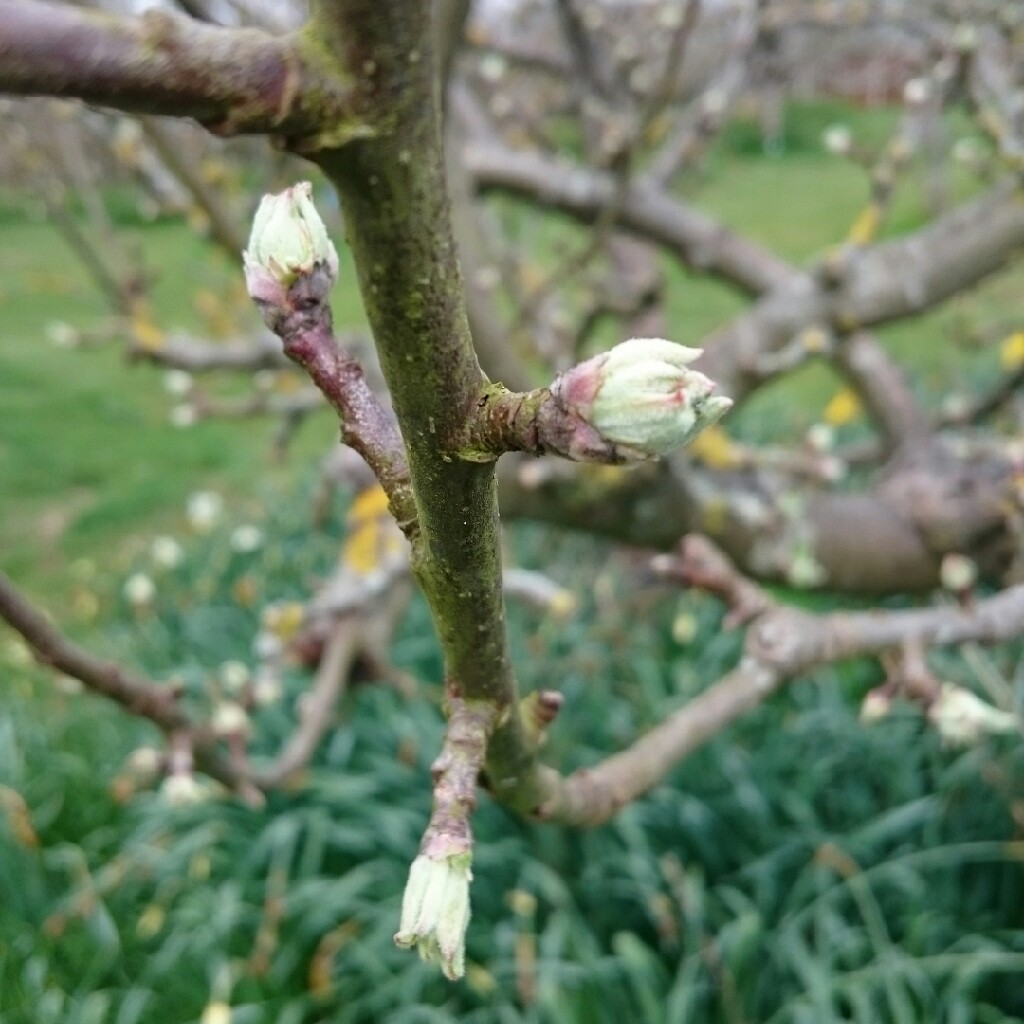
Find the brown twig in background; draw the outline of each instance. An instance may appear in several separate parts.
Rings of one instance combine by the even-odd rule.
[[[0,572],[0,616],[25,639],[36,660],[82,682],[89,690],[118,704],[130,713],[150,721],[168,736],[185,736],[202,771],[251,800],[254,794],[248,780],[238,774],[226,758],[216,748],[215,738],[209,729],[194,722],[181,707],[179,694],[172,686],[159,684],[116,663],[99,658],[64,636],[14,585],[6,575]]]

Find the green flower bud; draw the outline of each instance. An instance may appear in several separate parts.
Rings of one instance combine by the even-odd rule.
[[[395,944],[406,949],[416,946],[423,961],[438,963],[446,977],[452,980],[462,977],[465,971],[465,937],[470,915],[469,893],[471,853],[466,851],[436,857],[421,853],[413,862],[403,898],[400,927],[394,938]]]
[[[337,279],[338,259],[336,250],[312,201],[312,185],[308,182],[301,182],[277,195],[264,195],[255,214],[248,247],[243,256],[247,287],[254,300],[277,301],[282,289],[287,289],[301,276],[311,274],[318,266],[326,272],[328,287]]]
[[[559,376],[552,389],[556,398],[590,425],[607,442],[615,446],[622,458],[641,459],[663,456],[692,440],[702,430],[719,419],[733,404],[729,398],[712,396],[715,384],[703,374],[688,367],[702,352],[661,339],[631,339]]]

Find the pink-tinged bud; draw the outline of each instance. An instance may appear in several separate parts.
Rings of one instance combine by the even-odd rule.
[[[715,385],[707,376],[688,367],[702,352],[661,339],[631,339],[567,371],[556,380],[551,391],[559,402],[596,432],[621,458],[638,460],[663,456],[692,440],[699,432],[719,419],[733,405],[729,398],[712,396]]]
[[[319,270],[323,279],[325,295],[336,279],[338,272],[338,258],[336,250],[312,201],[312,185],[308,182],[301,182],[277,195],[264,195],[255,214],[248,247],[243,256],[246,284],[251,297],[260,302],[278,304],[283,300],[284,292],[299,279]]]

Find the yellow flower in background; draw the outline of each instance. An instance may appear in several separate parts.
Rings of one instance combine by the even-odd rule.
[[[855,392],[848,388],[843,388],[835,394],[825,407],[822,416],[824,422],[834,427],[843,426],[853,422],[861,416],[862,406],[859,398]]]
[[[196,311],[202,318],[209,333],[216,337],[226,337],[232,334],[236,327],[236,321],[232,311],[224,301],[223,297],[210,289],[201,289],[193,296],[193,304]]]
[[[690,443],[690,452],[707,466],[717,469],[725,469],[735,467],[741,461],[739,448],[722,427],[715,425],[707,428]]]
[[[163,907],[155,903],[148,905],[138,919],[136,925],[136,934],[143,939],[153,938],[163,927],[166,915]]]
[[[1007,371],[1013,371],[1024,365],[1024,331],[1017,331],[1009,335],[1001,344],[999,355],[1001,367]]]
[[[139,304],[133,313],[131,319],[131,332],[134,342],[145,351],[156,351],[163,347],[165,336],[164,332],[155,322],[149,309],[143,304]]]
[[[882,216],[881,207],[876,203],[869,203],[860,213],[851,227],[848,236],[848,241],[855,245],[867,245],[876,239],[881,224]]]
[[[291,638],[302,624],[305,614],[305,607],[302,603],[295,601],[282,601],[267,606],[262,612],[261,623],[264,629],[282,640],[287,640]]]
[[[379,485],[375,484],[360,493],[353,502],[346,519],[347,536],[342,548],[341,559],[346,566],[360,574],[369,574],[404,550],[404,539],[389,512],[387,495]]]

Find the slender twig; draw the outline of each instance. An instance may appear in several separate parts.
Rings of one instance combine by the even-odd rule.
[[[394,418],[371,389],[360,363],[338,343],[333,331],[331,306],[320,294],[320,285],[310,277],[302,277],[292,286],[282,306],[264,314],[271,329],[281,338],[286,356],[305,370],[313,382],[339,415],[343,440],[360,454],[371,467],[388,496],[395,518],[411,537],[417,528],[417,515],[403,440]]]
[[[204,772],[231,788],[251,797],[252,788],[216,747],[216,740],[209,728],[195,723],[181,707],[179,695],[172,686],[162,685],[115,662],[99,658],[66,637],[24,596],[7,576],[0,572],[0,616],[25,639],[37,661],[80,681],[91,691],[116,703],[132,714],[148,720],[169,736],[186,736],[198,764]]]
[[[299,710],[299,724],[281,751],[270,765],[252,772],[254,783],[265,790],[288,784],[310,762],[326,732],[331,728],[336,707],[343,693],[353,663],[359,651],[359,639],[362,623],[358,615],[337,620],[328,638],[312,686],[302,699]]]
[[[747,589],[753,586],[703,539],[684,557],[691,565],[694,583],[702,573],[704,582],[731,601],[761,607],[747,635],[743,658],[736,668],[619,754],[564,778],[548,774],[548,800],[536,811],[541,818],[577,824],[598,824],[660,782],[675,765],[732,722],[749,712],[785,685],[823,665],[858,656],[921,650],[926,646],[1002,642],[1024,633],[1024,586],[1016,586],[967,607],[949,605],[911,610],[816,614],[775,605],[763,592]]]

